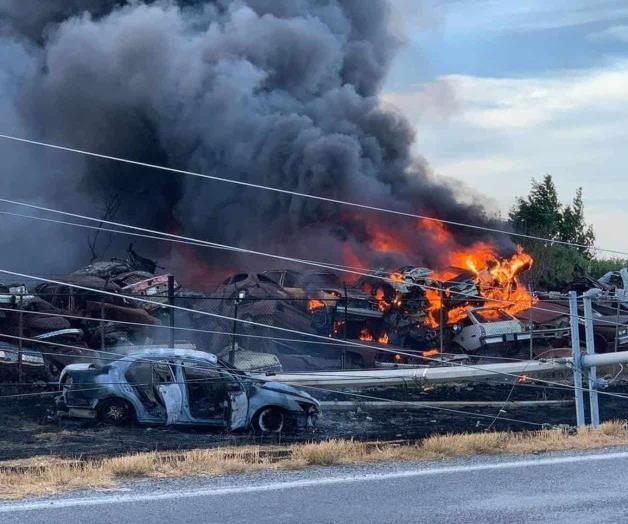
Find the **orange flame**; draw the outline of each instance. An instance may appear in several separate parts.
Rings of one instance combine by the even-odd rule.
[[[387,345],[389,342],[389,337],[387,333],[383,333],[378,339],[378,343],[385,345]]]
[[[315,310],[320,309],[325,307],[325,305],[321,300],[315,299],[310,299],[308,302],[308,310],[309,312],[313,312]]]
[[[480,296],[486,300],[483,305],[491,307],[500,307],[513,314],[520,312],[532,306],[537,301],[519,281],[518,276],[532,266],[534,260],[519,246],[511,258],[503,258],[499,256],[494,245],[487,242],[478,242],[469,247],[448,252],[448,266],[465,269],[475,274]],[[447,281],[456,276],[457,272],[453,269],[434,271],[431,278],[443,284],[443,290],[433,289],[426,290],[426,297],[429,304],[427,312],[427,324],[432,327],[438,327],[440,322],[440,313],[445,298],[449,297],[464,300],[463,296],[452,296],[447,289]],[[423,220],[422,224],[437,244],[448,244],[442,248],[446,252],[454,239],[441,223]],[[455,323],[464,319],[468,310],[478,305],[464,304],[447,310],[445,319],[447,323]]]
[[[334,321],[334,326],[332,331],[332,335],[337,337],[340,333],[340,331],[344,329],[345,323],[344,321],[343,321],[338,320]]]
[[[374,340],[373,336],[366,327],[362,329],[360,333],[359,338],[361,341],[372,341]]]
[[[391,304],[387,301],[386,300],[385,292],[382,288],[378,288],[373,297],[377,300],[378,304],[378,309],[383,312],[385,312],[389,310],[391,306]]]

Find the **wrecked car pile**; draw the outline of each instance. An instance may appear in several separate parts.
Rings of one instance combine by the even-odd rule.
[[[33,381],[57,378],[65,366],[76,363],[106,362],[113,355],[131,353],[149,345],[173,346],[184,340],[190,348],[212,353],[240,370],[258,372],[306,371],[366,368],[410,364],[431,365],[452,359],[517,356],[531,358],[569,344],[569,321],[564,292],[530,292],[519,279],[534,261],[521,249],[507,259],[499,256],[493,247],[484,243],[451,253],[444,269],[404,266],[392,271],[383,269],[367,272],[351,284],[343,282],[336,271],[318,270],[275,269],[259,273],[238,273],[228,277],[209,294],[183,288],[172,275],[159,272],[156,263],[140,256],[130,247],[126,258],[97,261],[66,276],[28,288],[22,284],[0,284],[0,330],[3,336],[0,351],[0,373],[9,380]],[[582,277],[573,286],[597,286],[600,294],[595,304],[597,350],[606,352],[628,344],[628,302],[625,291],[628,281],[628,270],[606,274],[599,282]],[[183,310],[172,310],[168,304],[183,306]],[[540,300],[544,306],[540,310],[534,307]],[[607,319],[622,325],[608,324]]]

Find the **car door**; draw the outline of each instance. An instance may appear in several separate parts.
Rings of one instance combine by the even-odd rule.
[[[248,397],[243,383],[238,378],[231,375],[226,371],[221,372],[226,380],[227,386],[229,421],[229,429],[233,430],[246,427],[248,419]]]
[[[184,406],[187,408],[191,421],[201,424],[220,426],[227,426],[229,422],[229,399],[225,377],[220,373],[215,365],[211,365],[205,362],[183,360],[182,368],[185,390]]]
[[[181,385],[177,379],[173,367],[173,362],[157,362],[153,363],[153,380],[160,400],[165,410],[165,425],[170,425],[175,424],[181,421],[183,404],[183,395]]]

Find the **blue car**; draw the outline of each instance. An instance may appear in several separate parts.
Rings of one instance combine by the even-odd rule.
[[[234,430],[252,429],[261,434],[300,432],[314,427],[319,411],[319,402],[306,392],[284,384],[256,379],[220,360],[213,354],[189,349],[151,348],[131,353],[105,365],[93,364],[72,364],[64,368],[60,376],[61,395],[57,400],[58,414],[65,417],[95,419],[108,423],[119,425],[135,422],[150,425],[187,426],[204,426]]]

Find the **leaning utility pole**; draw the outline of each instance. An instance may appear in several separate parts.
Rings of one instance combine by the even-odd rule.
[[[581,427],[585,425],[584,403],[583,393],[582,370],[579,328],[579,320],[577,300],[577,293],[574,291],[569,291],[570,320],[571,334],[571,343],[573,363],[573,376],[576,411],[576,416],[577,426]]]
[[[591,294],[585,293],[583,297],[583,307],[585,327],[587,356],[595,355],[594,329],[593,320],[593,313],[591,301]],[[596,429],[599,425],[599,408],[597,388],[597,372],[595,364],[588,367],[588,384],[591,418],[591,425]]]

